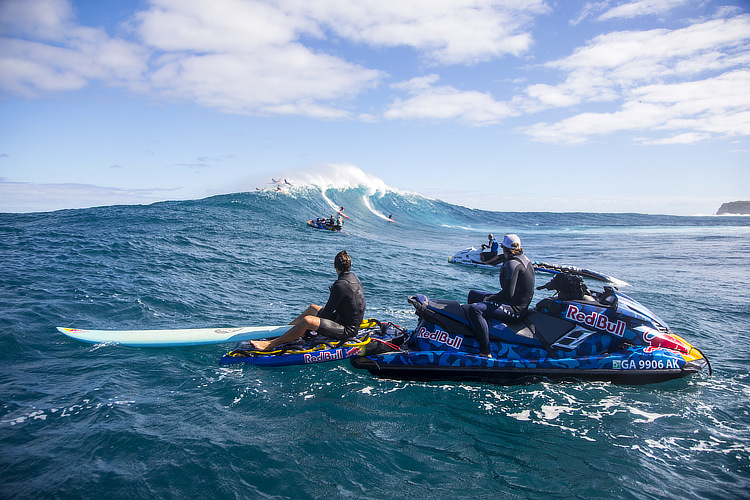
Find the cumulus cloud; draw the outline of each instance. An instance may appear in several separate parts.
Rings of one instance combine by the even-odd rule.
[[[71,4],[64,0],[6,0],[0,4],[0,17],[6,38],[0,40],[0,89],[32,98],[47,93],[82,89],[95,81],[189,101],[226,112],[264,114],[306,115],[321,118],[339,118],[352,116],[345,102],[380,84],[388,76],[385,71],[349,61],[340,55],[313,48],[316,40],[337,39],[373,47],[410,47],[427,61],[443,64],[470,64],[509,54],[518,55],[530,49],[532,40],[527,28],[534,16],[548,11],[544,0],[475,0],[388,2],[365,0],[355,2],[287,0],[272,2],[257,0],[152,0],[126,24],[132,39],[109,37],[103,30],[76,25]]]
[[[543,0],[528,0],[520,2],[515,0],[455,0],[451,1],[413,0],[402,2],[390,2],[379,0],[363,0],[345,3],[335,0],[322,0],[311,2],[304,0],[293,0],[285,3],[309,12],[310,17],[320,21],[321,25],[343,38],[373,46],[394,47],[403,46],[412,47],[433,62],[443,64],[470,64],[488,60],[508,54],[517,56],[529,50],[533,42],[529,29],[533,17],[550,12],[549,8]]]
[[[433,86],[438,80],[438,75],[432,75],[424,76],[391,85],[395,89],[405,91],[413,96],[405,100],[396,99],[384,114],[385,119],[421,119],[444,120],[459,120],[472,125],[486,125],[498,123],[506,117],[518,114],[509,104],[495,100],[490,94],[476,91],[462,91],[450,86]]]
[[[663,15],[676,8],[690,4],[692,0],[637,0],[621,2],[614,2],[611,0],[605,0],[594,2],[587,2],[581,9],[577,17],[571,21],[571,25],[577,25],[587,19],[592,18],[598,21],[621,20],[653,15]]]
[[[746,67],[750,62],[750,15],[741,15],[726,19],[717,19],[696,23],[682,29],[616,32],[596,37],[567,57],[548,63],[547,67],[556,69],[566,74],[565,81],[557,85],[536,84],[526,87],[526,98],[517,105],[530,112],[557,107],[577,106],[583,103],[611,103],[618,110],[604,113],[583,112],[554,123],[539,123],[528,128],[527,133],[537,140],[549,142],[583,143],[591,136],[613,133],[618,131],[654,129],[674,132],[683,141],[714,136],[744,135],[750,122],[743,122],[750,111],[746,88],[750,88]]]
[[[675,8],[688,4],[692,0],[635,0],[637,1],[628,2],[611,8],[599,16],[598,20],[621,19],[628,19],[642,16],[663,14]]]
[[[7,0],[0,3],[0,32],[8,36],[0,37],[0,89],[26,97],[35,97],[51,92],[78,90],[85,87],[93,80],[99,80],[111,85],[137,85],[147,68],[144,49],[138,45],[119,39],[110,38],[104,30],[76,25],[72,20],[72,12],[68,3],[62,0]]]
[[[660,144],[693,143],[715,136],[729,137],[750,135],[750,95],[747,91],[750,86],[750,70],[739,70],[704,80],[671,84],[655,84],[632,89],[630,99],[622,105],[618,111],[607,113],[581,113],[556,123],[539,123],[527,129],[527,133],[539,141],[576,144],[584,143],[590,137],[624,131],[661,131],[671,135],[662,139],[639,140],[648,144]]]
[[[555,124],[546,118],[526,129],[533,139],[576,144],[601,134],[654,128],[666,135],[653,141],[693,142],[708,137],[744,134],[748,109],[735,87],[746,84],[744,73],[750,63],[750,15],[718,7],[714,19],[694,20],[681,27],[609,32],[594,37],[562,57],[534,66],[561,76],[559,82],[535,80],[504,95],[489,71],[503,74],[505,60],[524,57],[527,64],[534,62],[534,23],[552,11],[546,0],[431,0],[342,2],[338,0],[150,0],[119,26],[115,35],[77,23],[72,5],[68,0],[0,0],[0,92],[29,98],[82,89],[93,84],[121,87],[150,96],[191,102],[224,112],[260,115],[298,115],[324,119],[456,121],[474,126],[491,126],[524,113],[531,118],[544,111],[554,111],[560,118]],[[607,21],[659,15],[692,4],[686,0],[638,0],[623,2],[604,0],[585,4],[575,24],[587,19],[598,21],[593,26],[608,26]],[[455,76],[455,65],[479,65],[488,81],[482,89],[454,80],[439,84],[448,74]],[[700,95],[718,89],[727,97],[710,109],[679,91],[684,90]],[[414,56],[415,67],[405,69],[387,59],[392,48]],[[390,102],[363,105],[363,101],[385,87],[391,91]],[[511,78],[525,78],[532,73],[515,59]],[[663,92],[675,92],[682,100],[663,97]],[[403,80],[386,87],[389,78]]]

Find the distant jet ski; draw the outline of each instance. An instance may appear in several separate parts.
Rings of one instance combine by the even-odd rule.
[[[682,377],[701,372],[710,363],[699,350],[672,332],[664,322],[640,303],[608,286],[601,293],[589,292],[588,288],[561,286],[573,277],[582,283],[582,278],[560,273],[543,287],[558,291],[552,297],[541,300],[522,321],[506,324],[496,320],[489,320],[491,357],[479,356],[479,347],[466,315],[467,306],[451,300],[434,300],[420,294],[409,298],[419,317],[417,326],[402,347],[386,353],[351,359],[352,366],[386,378],[417,380],[464,380],[503,381],[525,379],[595,379],[630,384],[654,383]]]
[[[573,266],[534,261],[532,263],[536,271],[551,274],[555,274],[563,272],[590,278],[610,283],[620,287],[628,285],[626,281],[592,270]],[[480,255],[482,251],[474,247],[470,247],[460,251],[447,260],[451,263],[466,265],[478,268],[491,269],[499,269],[504,260],[501,260],[494,264],[487,264],[482,261]]]
[[[311,227],[319,229],[340,232],[343,227],[343,222],[341,219],[335,220],[330,219],[332,218],[316,218],[318,219],[308,220],[307,224]]]

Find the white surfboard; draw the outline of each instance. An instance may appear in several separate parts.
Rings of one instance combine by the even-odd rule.
[[[225,328],[178,329],[156,330],[89,330],[72,328],[56,327],[60,332],[76,340],[91,343],[113,343],[130,346],[141,347],[170,347],[215,344],[261,339],[274,338],[282,335],[290,329],[291,325],[269,326]]]

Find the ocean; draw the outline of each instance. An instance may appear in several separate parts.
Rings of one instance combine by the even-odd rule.
[[[528,213],[473,210],[409,193],[368,187],[328,188],[297,186],[287,192],[263,191],[140,206],[115,206],[0,216],[0,498],[367,498],[544,498],[727,499],[750,496],[750,217],[577,213]],[[485,242],[488,233],[517,232],[530,259],[594,269],[630,283],[622,290],[646,305],[709,358],[714,371],[660,384],[634,386],[597,382],[531,382],[515,384],[398,381],[377,378],[345,361],[279,368],[218,364],[234,344],[154,349],[80,343],[57,332],[55,326],[102,329],[144,329],[284,325],[311,303],[324,304],[335,275],[333,259],[338,250],[348,250],[367,297],[367,316],[413,329],[417,320],[406,298],[419,292],[435,298],[465,300],[469,288],[497,289],[498,273],[449,264],[447,259],[458,250]],[[306,220],[329,215],[341,204],[348,215],[342,234],[308,228]]]

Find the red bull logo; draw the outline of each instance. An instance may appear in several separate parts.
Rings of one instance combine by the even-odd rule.
[[[690,353],[692,346],[676,336],[650,329],[644,334],[644,340],[650,343],[650,347],[645,349],[646,352],[650,352],[656,349],[662,348],[680,352],[686,354]]]
[[[346,353],[344,357],[347,358],[356,356],[360,356],[364,354],[360,348],[361,347],[352,347],[346,351]]]
[[[602,330],[617,336],[622,337],[624,333],[626,326],[625,322],[621,320],[614,322],[610,321],[608,317],[595,311],[587,315],[578,306],[570,304],[566,312],[566,318],[599,330]]]
[[[323,351],[318,354],[311,353],[307,353],[303,356],[305,364],[312,363],[316,363],[332,361],[337,360],[344,359],[344,349],[337,349],[334,351]]]
[[[436,328],[435,332],[431,332],[424,327],[420,327],[417,332],[417,337],[434,341],[445,344],[455,349],[459,349],[464,338],[460,336],[452,337],[447,333]]]
[[[303,355],[304,363],[308,364],[311,363],[317,363],[338,360],[363,355],[361,348],[357,346],[346,349],[342,348],[331,351],[322,351],[318,354],[312,353],[307,353]]]

